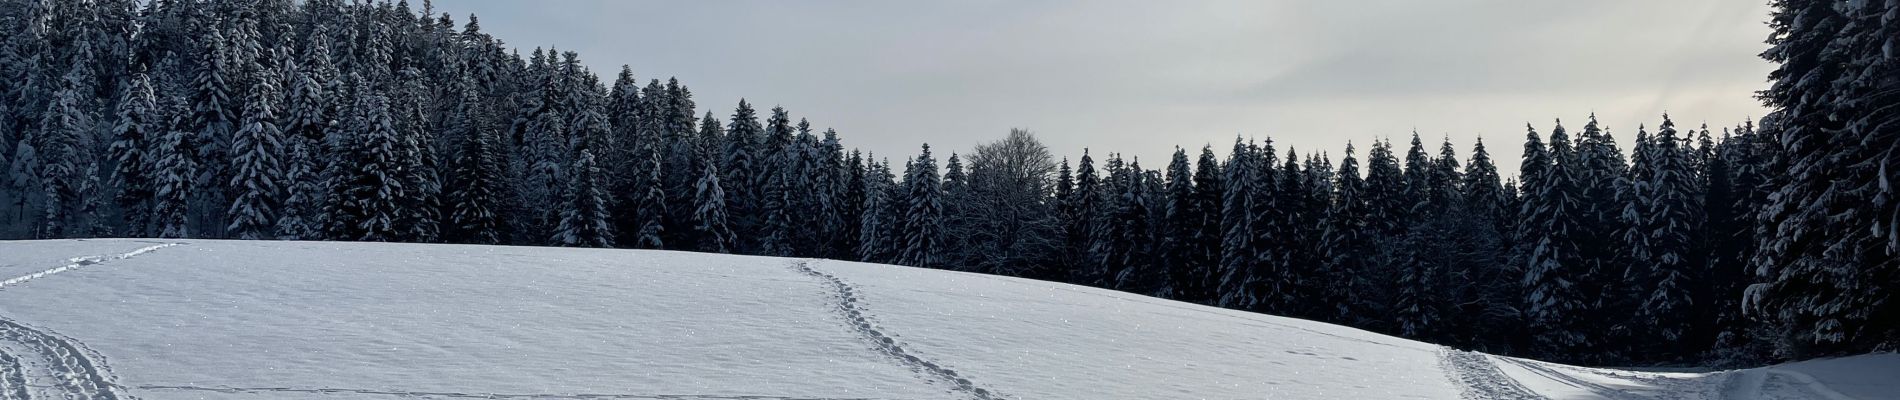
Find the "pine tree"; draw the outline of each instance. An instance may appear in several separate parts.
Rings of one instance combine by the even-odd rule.
[[[1636,316],[1643,332],[1650,332],[1653,339],[1668,343],[1680,342],[1690,321],[1684,316],[1694,301],[1690,296],[1692,269],[1701,265],[1692,253],[1699,206],[1694,199],[1699,196],[1689,149],[1684,148],[1672,121],[1665,114],[1664,121],[1652,141],[1653,151],[1643,163],[1636,166],[1647,171],[1647,179],[1636,183],[1636,220],[1627,239],[1632,261],[1631,274],[1637,274],[1645,283]],[[1664,347],[1651,350],[1667,352],[1671,349]]]
[[[1316,211],[1308,208],[1313,205],[1308,185],[1308,172],[1298,158],[1296,150],[1288,148],[1285,164],[1277,170],[1275,195],[1282,210],[1277,221],[1272,221],[1280,238],[1278,248],[1267,262],[1272,263],[1274,270],[1280,271],[1277,281],[1280,288],[1279,299],[1275,301],[1283,315],[1304,316],[1309,315],[1314,307],[1308,300],[1317,294],[1311,292],[1311,286],[1319,277],[1313,267],[1318,258],[1314,251],[1318,234],[1315,230],[1317,224]]]
[[[728,253],[732,251],[734,234],[728,224],[725,195],[721,186],[719,170],[716,163],[703,163],[703,169],[695,188],[693,220],[698,239],[698,250],[719,253]],[[707,126],[717,126],[717,122],[712,120],[709,115]],[[703,157],[711,157],[711,151],[701,153]]]
[[[1126,180],[1116,206],[1114,250],[1113,257],[1109,262],[1109,271],[1113,289],[1153,296],[1159,296],[1166,292],[1166,273],[1160,266],[1152,216],[1153,200],[1147,192],[1148,174],[1139,166],[1139,160],[1134,160],[1126,169]]]
[[[460,80],[458,103],[449,123],[450,135],[461,141],[454,159],[450,180],[453,184],[449,197],[451,214],[449,220],[453,241],[480,244],[499,244],[508,236],[504,230],[504,220],[500,214],[509,209],[504,202],[505,175],[502,146],[494,132],[480,116],[482,101],[471,77]]]
[[[114,164],[112,184],[119,189],[114,199],[123,214],[125,228],[120,232],[133,237],[150,236],[155,183],[152,159],[148,153],[149,143],[157,140],[166,124],[160,111],[150,77],[142,73],[134,74],[121,96],[117,112],[118,120],[113,132],[114,139],[109,148],[111,160]]]
[[[1369,227],[1366,220],[1369,211],[1363,195],[1365,183],[1360,176],[1353,146],[1349,143],[1335,178],[1333,195],[1326,213],[1320,246],[1323,262],[1324,275],[1330,277],[1326,302],[1332,305],[1329,315],[1332,320],[1364,326],[1363,320],[1373,314],[1368,311],[1375,306],[1371,295],[1377,290],[1368,257],[1370,248]]]
[[[1177,283],[1182,300],[1207,304],[1217,301],[1215,290],[1219,284],[1219,266],[1222,236],[1221,213],[1223,206],[1224,187],[1219,162],[1211,145],[1203,147],[1197,161],[1194,176],[1194,214],[1190,223],[1198,229],[1193,243],[1189,250],[1192,262],[1199,267],[1186,273],[1186,281]]]
[[[1221,219],[1222,239],[1218,285],[1215,291],[1218,298],[1216,305],[1235,309],[1253,303],[1253,295],[1250,290],[1253,280],[1252,269],[1254,241],[1254,220],[1252,216],[1255,190],[1256,156],[1253,150],[1237,137],[1234,147],[1227,162],[1223,167],[1223,175]]]
[[[35,149],[39,162],[38,175],[43,203],[38,238],[62,238],[71,235],[83,235],[85,213],[82,208],[90,195],[88,181],[96,180],[96,166],[87,150],[92,147],[94,118],[82,102],[90,89],[86,72],[87,56],[75,56],[75,65],[65,75],[58,91],[54,93],[39,124],[39,129],[30,133],[24,142]]]
[[[927,143],[918,157],[909,164],[904,181],[907,203],[901,250],[896,264],[919,267],[941,267],[944,238],[942,191],[936,163]]]
[[[1762,58],[1781,64],[1770,74],[1771,86],[1760,96],[1773,111],[1762,125],[1776,155],[1771,160],[1773,194],[1764,205],[1758,227],[1760,248],[1751,263],[1760,282],[1748,288],[1749,306],[1775,325],[1776,352],[1783,357],[1802,357],[1859,352],[1900,342],[1900,306],[1890,288],[1900,281],[1900,268],[1893,261],[1900,252],[1900,230],[1893,221],[1900,220],[1891,171],[1900,170],[1900,160],[1890,151],[1900,140],[1891,125],[1894,87],[1891,41],[1895,31],[1894,2],[1849,2],[1784,0],[1771,3],[1777,7],[1768,24],[1774,29]]]
[[[1279,159],[1272,140],[1268,138],[1251,150],[1256,155],[1250,166],[1254,168],[1251,177],[1254,181],[1248,188],[1252,191],[1252,207],[1248,212],[1254,236],[1247,265],[1250,284],[1246,290],[1251,301],[1239,307],[1243,309],[1259,312],[1284,313],[1284,302],[1290,289],[1287,278],[1278,259],[1280,250],[1286,248],[1289,239],[1284,231],[1286,227],[1281,224],[1285,218],[1286,208],[1279,189],[1279,174],[1275,167]]]
[[[153,161],[154,185],[153,223],[159,237],[170,238],[183,238],[191,236],[188,220],[191,196],[197,171],[189,138],[195,134],[191,129],[191,120],[186,109],[186,100],[174,96],[168,103],[171,120],[163,134],[151,143],[147,152]]]
[[[640,183],[636,187],[640,195],[635,200],[638,205],[636,209],[638,221],[634,246],[643,249],[663,249],[667,246],[663,239],[665,232],[665,219],[668,207],[663,185],[665,181],[662,177],[663,165],[658,154],[649,152],[645,157]]]
[[[1525,299],[1524,312],[1535,343],[1540,353],[1556,357],[1578,357],[1589,345],[1583,325],[1589,302],[1579,286],[1585,272],[1577,244],[1572,236],[1578,221],[1578,190],[1575,172],[1576,158],[1570,140],[1560,125],[1551,132],[1548,150],[1544,147],[1533,129],[1528,127],[1522,170],[1525,199],[1519,211],[1520,220],[1525,222],[1519,236],[1523,251]]]
[[[867,186],[867,176],[866,161],[860,151],[852,150],[843,167],[846,171],[842,177],[843,193],[839,199],[841,211],[837,218],[842,226],[836,235],[840,236],[835,251],[834,258],[846,260],[855,259],[860,253],[864,236],[862,222],[867,212],[867,198],[871,189]]]
[[[397,222],[401,219],[401,200],[408,193],[401,170],[400,149],[402,139],[391,118],[388,99],[381,94],[367,93],[354,104],[348,129],[352,131],[346,144],[348,162],[344,164],[338,182],[336,209],[328,212],[334,220],[331,236],[343,240],[372,241],[392,241],[402,236]]]
[[[896,228],[895,218],[891,212],[896,201],[889,195],[896,189],[888,163],[870,163],[865,176],[865,189],[864,212],[861,217],[859,246],[857,250],[858,260],[866,262],[885,262],[891,259],[895,238],[900,233]]]
[[[768,122],[764,147],[766,153],[763,185],[759,193],[761,199],[759,212],[763,214],[759,247],[760,255],[791,256],[793,251],[792,235],[795,228],[795,204],[792,192],[800,188],[796,184],[798,155],[789,116],[782,107],[775,107]]]
[[[570,170],[567,191],[563,198],[567,200],[561,212],[561,218],[554,237],[554,243],[565,246],[594,247],[613,247],[614,235],[609,219],[606,196],[602,187],[603,172],[598,166],[589,146],[581,146],[577,151],[577,156]],[[642,232],[643,238],[647,232]]]
[[[1097,255],[1094,234],[1100,231],[1099,226],[1107,207],[1103,186],[1094,166],[1094,161],[1086,148],[1076,169],[1076,182],[1074,190],[1074,214],[1067,227],[1068,243],[1075,253],[1076,264],[1070,271],[1069,283],[1081,285],[1093,284],[1103,278],[1100,259]]]
[[[199,64],[191,84],[192,130],[195,134],[187,147],[197,151],[195,165],[200,171],[201,180],[193,184],[205,188],[216,187],[228,177],[227,163],[229,146],[238,121],[239,108],[233,99],[235,77],[241,73],[232,70],[239,68],[224,36],[214,28],[203,38]],[[224,208],[226,204],[223,200],[224,190],[198,190],[193,193],[200,203],[210,207]],[[206,231],[224,227],[220,224],[205,227]]]
[[[401,100],[393,103],[399,137],[400,173],[408,192],[399,204],[401,219],[397,224],[404,229],[399,240],[411,242],[434,242],[440,240],[440,228],[442,204],[441,163],[436,154],[436,131],[430,109],[432,92],[427,86],[420,70],[413,66],[403,68],[398,75]],[[593,134],[605,128],[598,126],[604,123],[597,114],[586,120],[596,129],[582,133]],[[577,126],[573,131],[582,131]]]
[[[730,212],[730,225],[739,236],[734,238],[734,247],[737,252],[751,254],[757,249],[757,239],[751,236],[760,230],[764,223],[759,217],[763,215],[761,190],[766,175],[760,164],[763,128],[750,105],[743,98],[728,122],[720,170],[723,187],[727,193],[727,201]]]
[[[1190,299],[1192,292],[1199,292],[1198,279],[1204,266],[1199,263],[1195,253],[1201,230],[1197,224],[1201,222],[1193,179],[1188,164],[1186,151],[1177,147],[1167,168],[1165,215],[1160,221],[1164,226],[1164,234],[1161,239],[1162,254],[1171,290],[1165,297],[1181,300]]]
[[[701,228],[702,216],[699,214],[704,203],[700,193],[706,179],[718,180],[718,176],[705,177],[708,167],[716,174],[721,163],[725,138],[724,125],[708,111],[697,126],[699,130],[693,139],[694,153],[690,160],[694,163],[694,173],[693,184],[689,188],[693,193],[690,205],[694,205],[692,212],[687,221],[692,228],[692,233],[679,236],[686,237],[687,242],[675,244],[680,247],[690,244],[696,249],[718,248],[725,252],[733,251],[733,233],[730,229],[729,213],[726,209],[726,197],[722,182],[717,200],[720,215],[716,224]],[[715,241],[717,243],[700,243],[701,240]]]
[[[275,228],[282,201],[281,195],[285,178],[283,158],[285,154],[283,134],[278,125],[275,111],[280,95],[274,74],[261,73],[246,95],[244,116],[232,144],[232,168],[230,186],[233,192],[232,202],[227,212],[231,219],[225,230],[230,237],[247,240],[276,238]]]

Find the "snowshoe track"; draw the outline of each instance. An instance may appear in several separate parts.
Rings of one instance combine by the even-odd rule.
[[[0,364],[9,364],[9,371],[0,377],[9,382],[1,386],[7,390],[0,394],[0,399],[17,400],[44,398],[114,400],[130,397],[119,395],[107,369],[82,347],[61,337],[0,317],[0,352],[10,353],[0,360]]]
[[[0,399],[25,399],[29,397],[27,383],[23,372],[24,368],[16,357],[0,350]]]
[[[120,394],[113,375],[103,362],[103,357],[77,341],[59,334],[0,317],[0,400],[26,400],[35,398],[105,400],[131,399],[131,396]],[[52,275],[116,260],[122,260],[181,243],[162,243],[119,254],[76,257],[69,259],[66,265],[0,281],[0,289]]]
[[[832,288],[834,299],[838,301],[835,307],[856,332],[881,353],[902,363],[907,366],[954,385],[955,389],[970,395],[973,399],[988,400],[996,399],[1002,396],[993,391],[982,388],[952,369],[945,368],[940,364],[914,355],[888,334],[880,330],[868,320],[864,311],[858,304],[855,287],[833,275],[812,269],[810,260],[801,260],[793,263],[793,269],[803,274],[819,279]]]
[[[1452,382],[1460,388],[1461,398],[1465,400],[1497,400],[1548,399],[1525,387],[1499,370],[1486,354],[1445,348],[1441,348],[1439,352],[1440,365]]]

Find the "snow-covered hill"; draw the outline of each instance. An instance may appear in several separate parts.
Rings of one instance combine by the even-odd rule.
[[[1628,398],[1739,399],[1900,399],[1900,355],[1875,355],[1715,373],[1654,373],[1582,368],[1466,352],[1320,323],[1219,309],[1089,288],[1001,277],[859,263],[652,251],[312,242],[91,240],[0,242],[0,399],[97,398],[113,399],[558,398],[607,399],[1554,399]]]

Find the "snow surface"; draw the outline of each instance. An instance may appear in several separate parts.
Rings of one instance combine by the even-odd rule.
[[[1758,369],[1701,373],[1643,372],[1586,368],[1465,352],[1323,323],[1232,311],[1090,288],[1002,277],[851,262],[624,250],[319,242],[89,240],[0,242],[0,398],[211,399],[466,398],[755,399],[1900,399],[1900,356],[1889,354],[1811,361]]]

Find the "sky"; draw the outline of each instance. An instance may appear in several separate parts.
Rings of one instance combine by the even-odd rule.
[[[640,79],[676,77],[692,89],[699,108],[726,120],[741,97],[764,109],[781,104],[795,117],[838,130],[846,144],[901,163],[928,142],[940,158],[1004,136],[1012,128],[1029,128],[1060,157],[1078,158],[1084,148],[1139,158],[1148,169],[1162,168],[1177,145],[1192,154],[1209,144],[1224,158],[1236,137],[1272,138],[1280,151],[1327,152],[1336,163],[1349,140],[1357,144],[1362,166],[1368,141],[1390,139],[1402,148],[1416,130],[1434,154],[1447,137],[1464,159],[1480,136],[1506,176],[1516,173],[1527,122],[1546,135],[1559,118],[1574,133],[1592,112],[1628,149],[1640,124],[1655,127],[1667,111],[1681,129],[1707,123],[1717,130],[1766,113],[1752,93],[1763,88],[1772,65],[1756,56],[1766,48],[1768,5],[1751,0],[1447,1],[1153,1],[1087,0],[830,1],[438,0],[434,7],[464,23],[471,12],[480,17],[483,30],[526,52],[542,45],[573,51],[606,80],[627,64]]]

